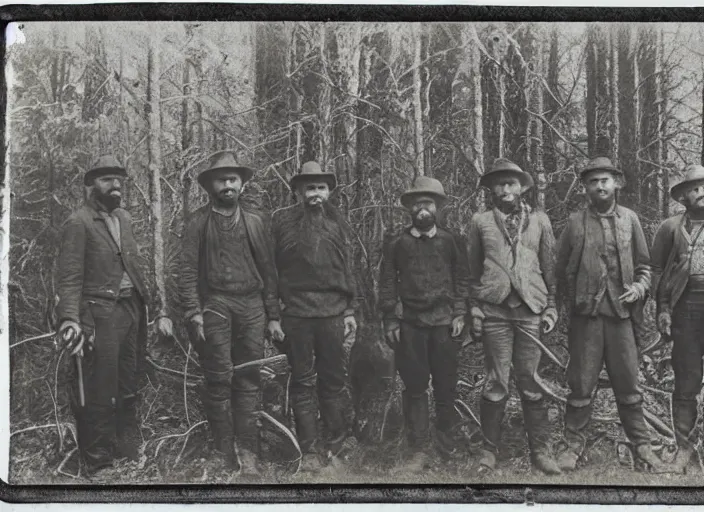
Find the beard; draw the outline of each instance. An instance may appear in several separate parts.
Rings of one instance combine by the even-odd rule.
[[[113,195],[112,193],[119,190],[115,189],[111,189],[105,193],[103,193],[96,188],[93,188],[92,193],[92,198],[106,208],[107,211],[110,212],[119,207],[121,202],[121,195]]]
[[[687,211],[695,216],[699,218],[704,218],[704,205],[703,196],[693,201],[688,201],[686,207]]]
[[[213,195],[213,200],[216,205],[217,206],[225,208],[232,208],[238,203],[239,193],[233,189],[225,189],[216,194]],[[231,194],[227,193],[231,192]]]
[[[594,207],[598,210],[604,211],[609,209],[613,205],[615,201],[615,194],[600,196],[599,194],[595,194],[590,196],[590,200]]]
[[[492,202],[498,210],[505,214],[515,213],[515,212],[519,211],[521,203],[521,195],[515,194],[512,200],[504,200],[502,196],[492,195]]]
[[[436,216],[431,212],[425,209],[421,209],[412,216],[412,224],[420,231],[427,231],[431,229],[436,223]]]

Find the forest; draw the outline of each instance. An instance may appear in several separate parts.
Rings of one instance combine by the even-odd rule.
[[[151,311],[169,314],[177,327],[175,339],[160,339],[151,317],[148,383],[142,391],[142,460],[115,470],[110,483],[227,482],[227,477],[212,474],[201,453],[208,436],[196,389],[203,378],[183,326],[176,293],[181,236],[189,215],[208,200],[195,178],[212,152],[231,148],[256,171],[242,200],[269,213],[294,202],[288,180],[312,158],[339,178],[333,198],[356,232],[355,263],[364,296],[351,363],[352,392],[356,403],[360,454],[344,476],[346,482],[413,482],[393,463],[401,425],[400,386],[389,349],[384,346],[376,303],[383,239],[409,222],[397,198],[419,174],[441,180],[450,199],[442,214],[442,223],[464,236],[472,215],[487,206],[477,180],[497,157],[507,157],[532,174],[537,187],[529,192],[529,204],[547,213],[558,237],[569,214],[586,204],[579,173],[591,156],[606,155],[625,172],[626,183],[618,201],[638,213],[649,243],[658,224],[678,208],[668,192],[687,164],[704,162],[704,28],[697,24],[548,23],[121,22],[29,23],[22,25],[24,41],[7,48],[10,220],[11,483],[80,483],[70,463],[75,456],[75,433],[65,393],[65,365],[54,349],[55,270],[62,223],[83,201],[82,175],[101,154],[114,154],[130,174],[123,201],[133,218],[140,254],[154,297]],[[270,346],[271,365],[265,366],[267,421],[262,435],[279,482],[296,480],[296,445],[292,430],[285,361]],[[620,469],[630,464],[610,389],[600,389],[591,445],[594,467],[574,477],[580,483],[624,482],[663,485],[664,477],[621,476]],[[653,344],[642,349],[641,380],[647,395],[651,427],[661,437],[661,450],[673,450],[668,402],[673,383],[668,343],[653,332]],[[560,424],[566,388],[564,377],[566,325],[563,318],[556,333],[547,338],[542,373],[553,399],[551,418]],[[459,406],[472,430],[483,373],[481,346],[469,339],[461,361]],[[529,465],[518,412],[509,418],[510,446],[492,482],[525,482]],[[433,470],[429,482],[469,481],[462,465]],[[508,408],[520,409],[515,395]],[[684,477],[672,483],[694,484]]]

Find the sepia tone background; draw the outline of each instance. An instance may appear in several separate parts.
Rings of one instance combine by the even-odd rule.
[[[176,340],[160,339],[150,330],[148,382],[142,390],[142,460],[107,472],[104,483],[235,482],[229,475],[214,474],[203,454],[208,434],[196,391],[202,377],[195,353],[189,348],[178,311],[176,288],[181,233],[188,216],[207,199],[194,178],[209,155],[218,149],[233,148],[257,170],[243,200],[268,212],[292,203],[289,178],[310,158],[337,174],[340,185],[333,197],[357,232],[355,263],[365,296],[357,342],[352,353],[352,391],[357,406],[358,448],[346,469],[330,477],[343,482],[417,482],[398,462],[401,438],[400,383],[395,377],[391,355],[382,342],[375,301],[383,236],[408,221],[397,199],[417,174],[440,178],[451,198],[441,221],[463,235],[473,213],[486,206],[476,182],[495,157],[506,156],[533,175],[537,185],[528,202],[548,213],[558,236],[569,214],[585,202],[577,175],[589,155],[607,154],[625,171],[627,182],[619,201],[638,212],[649,240],[659,222],[677,208],[667,193],[685,164],[702,162],[704,27],[693,24],[425,23],[28,23],[22,29],[26,41],[7,50],[9,156],[12,193],[10,282],[11,432],[11,483],[83,483],[73,476],[75,437],[64,389],[66,362],[58,357],[53,345],[54,268],[62,222],[83,200],[82,175],[100,154],[112,152],[125,164],[131,176],[123,202],[132,215],[143,262],[155,295],[170,305],[178,330]],[[499,471],[490,477],[473,476],[470,460],[436,465],[423,482],[518,482],[683,485],[699,484],[700,477],[653,477],[633,473],[610,390],[599,389],[589,445],[589,466],[568,477],[531,476],[517,396],[510,401]],[[296,482],[297,449],[293,441],[286,362],[271,348],[266,380],[263,444],[274,482]],[[664,457],[672,450],[668,394],[673,386],[668,344],[647,345],[642,358],[642,379],[651,426],[658,435]],[[549,339],[541,375],[552,400],[551,416],[558,439],[566,387],[561,366],[567,361],[565,320]],[[482,352],[475,342],[462,351],[458,405],[470,432],[476,429],[477,401],[483,378]]]

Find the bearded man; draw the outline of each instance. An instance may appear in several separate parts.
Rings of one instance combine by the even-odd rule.
[[[351,348],[344,341],[350,337],[353,341],[357,326],[354,314],[358,304],[356,280],[353,271],[353,233],[340,212],[328,200],[336,185],[335,174],[323,172],[318,162],[310,161],[303,165],[300,172],[291,179],[290,185],[298,200],[297,204],[275,211],[272,221],[275,258],[279,279],[279,294],[283,304],[282,325],[286,340],[282,347],[288,356],[292,371],[291,396],[299,444],[303,453],[301,471],[317,472],[327,460],[338,455],[348,435],[349,427],[347,414],[351,406],[348,385],[347,354]],[[318,402],[321,416],[327,438],[323,441],[318,434]]]
[[[259,439],[257,414],[261,407],[260,369],[255,365],[233,372],[234,366],[264,358],[264,334],[266,325],[272,335],[281,338],[276,274],[269,228],[262,215],[239,206],[239,198],[244,186],[254,173],[251,168],[238,163],[232,151],[221,151],[211,156],[208,167],[198,175],[199,184],[209,193],[210,202],[195,212],[184,234],[179,290],[185,319],[204,371],[205,383],[203,403],[214,440],[215,451],[231,468],[240,469],[244,475],[255,476],[259,474]]]
[[[480,470],[494,471],[501,438],[501,426],[509,393],[509,380],[512,366],[520,396],[533,466],[546,474],[561,473],[550,451],[548,413],[541,388],[535,379],[541,356],[540,347],[530,338],[540,338],[542,325],[546,334],[554,328],[557,318],[555,306],[554,237],[549,219],[543,212],[532,212],[521,196],[533,186],[532,177],[511,161],[500,158],[495,160],[490,171],[482,176],[479,184],[490,189],[493,208],[472,218],[469,234],[469,268],[470,272],[472,331],[474,337],[482,339],[485,354],[486,378],[480,408],[483,443],[479,462]]]
[[[390,348],[395,351],[396,365],[404,384],[403,405],[408,446],[406,467],[416,471],[424,469],[428,462],[429,420],[429,382],[432,377],[436,414],[436,430],[438,446],[442,455],[453,455],[459,434],[460,421],[455,409],[459,339],[464,327],[468,292],[468,277],[465,248],[453,234],[437,225],[436,215],[447,199],[441,183],[433,178],[421,176],[414,181],[412,188],[401,196],[401,203],[411,213],[412,224],[399,235],[385,242],[380,279],[379,306],[384,316],[385,339]],[[402,310],[400,315],[397,306],[399,300]]]
[[[702,358],[704,351],[704,166],[692,165],[686,169],[683,180],[671,188],[671,197],[686,206],[685,212],[673,216],[664,221],[657,230],[652,247],[652,264],[656,285],[657,318],[658,328],[662,334],[673,338],[672,362],[675,378],[674,392],[672,396],[672,418],[678,449],[676,456],[668,471],[685,473],[693,454],[698,436],[695,429],[698,418],[697,399],[702,387]]]
[[[100,158],[84,176],[86,203],[68,218],[64,226],[58,263],[57,284],[58,302],[56,308],[60,337],[70,355],[78,358],[82,372],[72,376],[71,407],[77,423],[79,454],[87,474],[91,475],[112,464],[116,456],[137,460],[142,439],[137,414],[139,385],[146,345],[147,306],[150,300],[145,280],[139,265],[139,255],[129,213],[120,207],[123,183],[128,173],[114,157],[107,155]],[[160,333],[170,336],[172,327],[163,306],[156,317]]]
[[[642,308],[651,277],[649,252],[641,225],[635,213],[617,203],[616,192],[622,185],[622,173],[607,157],[598,157],[588,162],[581,175],[590,203],[586,210],[572,214],[560,238],[556,268],[571,314],[569,334],[569,361],[567,375],[570,391],[565,416],[565,447],[557,461],[564,471],[574,470],[586,444],[585,432],[591,416],[593,396],[601,369],[606,364],[624,431],[633,445],[637,467],[657,471],[662,468],[662,462],[652,453],[651,436],[643,415],[641,391],[638,384],[638,349],[634,333],[634,318],[637,308]]]

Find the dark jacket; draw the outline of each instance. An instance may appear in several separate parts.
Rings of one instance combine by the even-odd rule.
[[[396,318],[396,308],[399,298],[403,307],[403,318],[407,320],[416,318],[420,320],[427,318],[437,321],[439,310],[448,324],[454,317],[466,314],[466,305],[469,294],[466,246],[459,238],[439,226],[435,236],[429,239],[421,239],[413,236],[409,227],[399,235],[388,237],[385,241],[379,288],[379,306],[386,319]]]
[[[540,314],[548,307],[554,307],[556,286],[554,272],[554,250],[555,240],[550,222],[546,214],[542,212],[532,212],[528,214],[522,230],[520,241],[516,244],[515,257],[503,222],[498,217],[498,211],[493,209],[473,216],[470,227],[468,245],[470,280],[472,305],[481,306],[482,301],[499,306],[505,301],[513,288],[524,302],[534,314]]]
[[[87,300],[98,300],[105,304],[116,303],[124,268],[144,303],[149,304],[149,297],[144,278],[138,263],[138,247],[133,235],[129,212],[118,208],[112,212],[119,219],[121,236],[121,248],[119,248],[109,231],[105,220],[90,200],[72,215],[65,221],[58,264],[57,291],[59,298],[56,308],[57,318],[60,323],[65,320],[79,322]]]
[[[681,213],[667,219],[660,224],[654,238],[651,254],[651,259],[653,274],[653,288],[657,304],[658,313],[663,312],[671,313],[682,295],[688,283],[691,254],[690,245],[685,234],[686,226],[686,213]]]
[[[192,217],[184,233],[180,269],[179,291],[181,306],[187,320],[196,314],[201,314],[205,296],[208,290],[205,263],[206,241],[205,236],[207,224],[211,221],[212,207],[209,203],[193,213]],[[277,289],[277,277],[268,222],[261,214],[241,208],[242,216],[256,266],[264,285],[262,295],[268,320],[279,320],[279,303]]]
[[[353,231],[337,208],[327,203],[319,224],[306,226],[310,232],[299,228],[306,215],[304,206],[300,204],[278,210],[272,216],[272,227],[274,250],[279,282],[279,295],[285,307],[284,314],[301,317],[328,317],[342,314],[346,316],[353,315],[358,306],[358,284],[353,268],[354,260]]]
[[[605,247],[602,227],[595,213],[590,208],[572,214],[560,237],[556,267],[561,296],[565,296],[575,314],[591,314],[595,308],[595,303],[604,294],[605,284],[604,267],[601,262]],[[615,235],[623,287],[637,282],[643,285],[645,290],[649,290],[651,277],[649,249],[639,219],[633,211],[617,204],[614,211]]]

